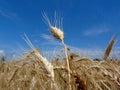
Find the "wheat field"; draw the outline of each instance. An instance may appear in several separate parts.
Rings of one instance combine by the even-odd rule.
[[[41,59],[45,59],[40,53],[38,49],[33,49],[26,54],[19,58],[15,61],[8,62],[2,61],[0,63],[0,90],[69,90],[69,85],[70,84],[72,90],[119,90],[120,88],[120,61],[118,60],[112,59],[102,60],[104,59],[98,60],[93,60],[89,58],[79,56],[72,53],[69,53],[68,56],[70,62],[70,66],[71,82],[69,83],[68,81],[68,74],[67,76],[68,71],[65,60],[65,57],[59,57],[55,59],[54,59],[50,62],[48,61],[44,63],[43,62]],[[46,63],[47,65],[47,66],[45,65]]]
[[[64,48],[64,56],[62,55],[57,56],[51,60],[47,60],[41,53],[38,49],[34,47],[29,39],[26,34],[24,39],[26,42],[31,48],[32,49],[25,54],[26,55],[21,56],[15,60],[14,61],[10,60],[8,63],[4,58],[1,58],[0,65],[0,90],[120,90],[120,61],[119,59],[109,58],[110,53],[112,49],[115,40],[114,36],[111,40],[103,54],[104,57],[100,59],[93,59],[82,56],[79,55],[70,51],[64,41],[64,33],[61,29],[56,27],[56,25],[54,26],[55,25],[52,26],[49,20],[45,14],[45,17],[48,21],[51,34],[57,39],[60,40]]]

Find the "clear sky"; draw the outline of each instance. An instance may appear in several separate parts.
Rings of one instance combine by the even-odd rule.
[[[23,39],[21,38],[25,35],[23,34],[26,33],[34,45],[36,47],[40,47],[38,48],[46,50],[51,50],[56,48],[58,42],[54,40],[48,40],[46,35],[50,35],[49,31],[49,27],[43,22],[42,12],[46,12],[49,17],[53,19],[54,13],[56,11],[60,17],[63,17],[63,30],[65,34],[65,41],[67,45],[68,45],[75,50],[76,50],[80,49],[81,53],[85,53],[90,54],[94,52],[97,53],[97,51],[101,52],[104,50],[108,43],[111,37],[115,34],[117,34],[117,36],[115,46],[113,51],[118,53],[120,49],[120,39],[119,41],[120,34],[119,36],[120,30],[120,0],[0,0],[0,53],[4,52],[12,55],[20,51],[20,49],[24,47],[26,48],[27,46]]]

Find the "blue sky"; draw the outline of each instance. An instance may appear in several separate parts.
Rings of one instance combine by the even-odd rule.
[[[113,52],[118,53],[120,49],[120,39],[119,41],[120,34],[119,36],[120,30],[120,1],[118,0],[0,0],[0,53],[4,52],[4,53],[12,55],[21,51],[21,48],[27,48],[26,44],[22,38],[24,35],[24,33],[26,33],[34,45],[34,46],[47,51],[59,47],[57,40],[51,40],[47,39],[46,35],[50,35],[49,31],[49,27],[43,22],[42,12],[46,12],[49,18],[55,19],[53,18],[55,11],[56,11],[59,16],[64,18],[63,19],[63,30],[65,34],[65,41],[67,45],[72,48],[76,51],[76,49],[82,53],[88,54],[88,55],[92,53],[97,56],[99,54],[103,51],[107,45],[111,37],[115,34],[117,34],[117,36],[115,46],[113,49]],[[100,53],[96,54],[97,52],[98,50]],[[94,51],[95,53],[92,52]]]

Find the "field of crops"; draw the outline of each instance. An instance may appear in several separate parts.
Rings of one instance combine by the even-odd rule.
[[[62,30],[58,28],[54,25],[52,26],[47,16],[45,14],[44,17],[48,23],[50,28],[50,31],[54,38],[58,39],[62,44],[64,48],[64,55],[60,55],[55,58],[52,59],[54,60],[48,60],[43,56],[39,50],[34,47],[29,39],[26,34],[24,39],[29,46],[33,49],[29,51],[24,55],[20,57],[13,61],[12,60],[8,62],[3,58],[1,59],[0,66],[0,90],[120,90],[120,60],[118,59],[110,58],[109,56],[113,46],[115,40],[114,36],[111,40],[103,54],[104,57],[100,59],[92,59],[85,57],[81,56],[78,54],[71,52],[69,48],[67,46],[64,41],[64,34]]]
[[[49,90],[67,90],[69,89],[69,85],[71,86],[71,90],[119,90],[120,88],[120,61],[118,60],[111,59],[103,60],[94,60],[71,53],[68,53],[68,57],[70,65],[70,84],[68,81],[68,70],[66,62],[66,58],[61,56],[61,57],[56,58],[50,62],[46,60],[47,59],[43,57],[38,50],[39,49],[33,49],[26,54],[19,58],[14,61],[9,62],[1,61],[0,64],[0,90]]]

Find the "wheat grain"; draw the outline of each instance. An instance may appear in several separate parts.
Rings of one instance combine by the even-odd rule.
[[[51,26],[50,29],[51,34],[52,33],[54,37],[60,40],[63,40],[64,36],[64,33],[59,29],[55,27]]]
[[[55,24],[52,24],[50,20],[47,15],[47,14],[44,13],[43,16],[48,25],[50,29],[51,34],[57,39],[62,40],[63,40],[64,36],[64,34],[62,30],[63,29],[61,29],[62,28],[61,23],[62,25],[62,19],[58,21],[57,21],[56,14],[55,15],[55,21],[54,19]],[[60,22],[59,23],[59,25],[57,25],[57,22]],[[60,29],[60,27],[61,25],[61,27]]]

